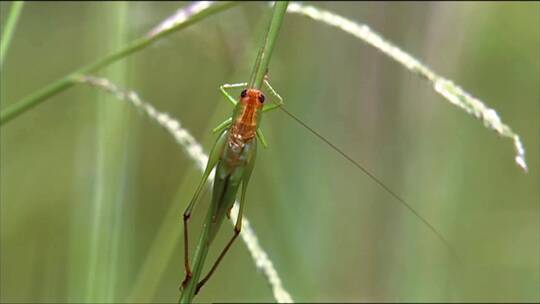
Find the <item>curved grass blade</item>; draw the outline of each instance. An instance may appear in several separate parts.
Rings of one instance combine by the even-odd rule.
[[[184,18],[168,27],[164,27],[159,31],[150,33],[133,41],[123,48],[109,55],[99,59],[92,63],[82,67],[68,75],[61,78],[23,99],[15,103],[8,107],[0,113],[0,125],[6,123],[51,97],[69,88],[78,82],[76,76],[96,71],[131,54],[143,49],[160,39],[178,30],[182,29],[198,22],[205,18],[229,8],[237,3],[232,2],[213,2],[208,5],[190,5],[186,7],[186,13]]]
[[[339,29],[356,37],[369,44],[396,61],[413,73],[429,81],[436,92],[443,96],[447,101],[460,108],[477,119],[481,120],[485,126],[502,136],[513,140],[515,152],[515,163],[526,173],[528,169],[525,157],[525,150],[519,136],[510,127],[503,123],[496,111],[488,107],[480,100],[474,97],[453,82],[437,74],[430,68],[412,56],[390,42],[364,24],[357,23],[335,13],[312,6],[303,4],[296,2],[292,2],[288,8],[287,12],[301,15]]]

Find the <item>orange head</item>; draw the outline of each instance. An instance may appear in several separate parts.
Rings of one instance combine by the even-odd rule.
[[[240,97],[240,101],[244,104],[254,107],[258,110],[258,109],[262,108],[265,100],[265,97],[263,93],[259,90],[250,88],[251,89],[246,89],[242,91]]]
[[[235,120],[236,122],[245,126],[249,126],[249,128],[255,128],[255,130],[261,119],[261,115],[265,99],[264,93],[257,89],[249,88],[242,91],[240,97],[240,101],[235,108],[234,113]]]

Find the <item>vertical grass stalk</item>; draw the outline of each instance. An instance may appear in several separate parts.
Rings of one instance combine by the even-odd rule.
[[[17,22],[23,7],[24,1],[16,1],[12,3],[6,23],[2,32],[2,37],[0,43],[0,69],[3,68],[3,65],[6,54],[10,44],[13,33],[14,33]]]
[[[249,83],[249,87],[260,89],[267,71],[270,60],[279,31],[288,5],[288,1],[276,1],[270,25],[266,34],[265,39],[259,53],[253,69],[252,76]]]
[[[119,272],[118,261],[119,242],[122,225],[121,224],[126,178],[127,153],[129,121],[130,112],[126,104],[107,101],[113,97],[107,95],[100,95],[96,107],[96,163],[94,207],[92,215],[90,254],[89,270],[87,280],[87,301],[97,301],[114,302],[117,276]],[[127,35],[128,13],[128,4],[124,2],[109,3],[110,6],[103,22],[109,30],[105,42],[107,48],[116,49],[124,43]],[[125,84],[127,77],[127,65],[125,61],[110,68],[106,72],[107,76]]]
[[[127,168],[129,168],[130,156],[129,152],[134,150],[129,148],[130,143],[128,135],[131,128],[130,123],[130,112],[127,105],[120,105],[114,106],[107,102],[107,104],[99,104],[100,109],[98,111],[105,114],[106,121],[103,125],[104,129],[109,136],[105,137],[111,141],[107,142],[105,139],[99,139],[101,144],[106,145],[107,163],[105,165],[108,171],[108,176],[112,178],[111,182],[104,185],[106,190],[110,195],[110,206],[112,213],[111,224],[111,237],[110,241],[111,247],[110,262],[110,266],[108,270],[109,283],[105,291],[107,301],[111,302],[115,302],[117,297],[117,292],[118,274],[122,273],[119,261],[119,252],[121,248],[120,242],[123,229],[122,220],[129,213],[125,210],[126,198],[126,185],[128,182],[128,175]],[[118,48],[126,42],[128,33],[127,24],[129,24],[129,7],[127,2],[115,2],[114,15],[116,16],[113,28],[116,28],[112,41],[114,48]],[[126,83],[128,82],[129,69],[128,62],[124,61],[119,64],[114,66],[110,71],[111,75],[120,81]],[[122,281],[128,278],[121,278]]]

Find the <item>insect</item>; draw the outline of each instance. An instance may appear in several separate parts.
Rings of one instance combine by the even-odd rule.
[[[266,77],[263,83],[278,101],[274,103],[268,103],[263,92],[252,87],[246,83],[220,85],[220,90],[228,102],[234,106],[232,116],[213,129],[213,133],[220,133],[210,153],[207,165],[194,195],[183,214],[184,232],[184,260],[185,276],[180,289],[188,287],[189,280],[195,280],[198,284],[189,284],[194,289],[192,294],[197,294],[202,287],[210,278],[241,231],[242,216],[246,201],[246,192],[250,177],[254,167],[256,156],[258,139],[265,148],[268,144],[259,126],[263,113],[280,108],[288,115],[366,174],[425,224],[445,245],[454,258],[458,259],[456,253],[448,242],[428,221],[421,216],[405,201],[366,169],[336,146],[284,108],[284,103],[282,98],[272,87]],[[202,240],[209,240],[204,243],[199,243],[199,248],[195,254],[194,264],[197,269],[192,269],[189,262],[189,249],[188,224],[194,207],[198,201],[205,184],[214,168],[216,168],[212,197],[206,220],[207,225],[203,230]],[[232,237],[224,247],[208,273],[200,281],[198,276],[201,272],[208,250],[222,223],[225,216],[229,217],[240,187],[241,191],[239,211]],[[226,90],[241,87],[247,87],[241,92],[238,103]]]
[[[220,90],[225,97],[234,107],[232,116],[217,127],[213,131],[219,135],[210,153],[208,162],[202,178],[191,201],[188,205],[183,215],[184,229],[184,256],[185,278],[180,288],[185,289],[190,280],[196,280],[195,291],[186,291],[196,294],[212,275],[236,238],[241,230],[243,208],[246,202],[246,192],[250,177],[255,163],[258,139],[265,148],[267,144],[262,132],[259,127],[263,113],[279,108],[284,104],[282,98],[272,87],[266,78],[263,82],[278,102],[273,103],[267,103],[263,92],[246,83],[232,84],[225,84],[220,86]],[[207,242],[200,244],[195,256],[195,267],[202,268],[207,254],[208,248],[215,237],[225,216],[229,217],[239,189],[241,187],[241,194],[239,212],[232,237],[222,251],[205,277],[199,281],[197,274],[201,273],[201,269],[192,270],[189,262],[188,223],[193,209],[196,204],[210,174],[215,167],[216,169],[211,203],[207,216],[207,226],[204,230],[202,240],[206,238]],[[238,103],[226,90],[240,87],[246,87],[241,93]]]
[[[454,259],[460,260],[448,241],[424,218],[413,209],[409,204],[377,178],[339,148],[284,108],[283,98],[274,90],[265,75],[263,83],[277,102],[273,103],[267,102],[263,92],[252,87],[253,79],[253,74],[250,83],[224,84],[219,89],[228,102],[234,106],[232,116],[213,129],[213,133],[220,133],[210,153],[207,165],[194,195],[183,214],[184,232],[184,259],[185,277],[180,288],[184,290],[187,286],[195,289],[190,293],[197,294],[202,287],[210,278],[241,231],[242,217],[246,199],[246,191],[255,163],[258,139],[265,148],[267,143],[262,131],[259,127],[263,113],[279,108],[289,116],[367,175],[426,225],[444,244]],[[193,209],[196,204],[209,176],[216,167],[211,203],[207,215],[206,223],[201,240],[208,240],[203,243],[199,243],[199,247],[195,254],[194,264],[197,269],[192,269],[189,262],[189,248],[188,225]],[[208,273],[199,282],[199,277],[209,248],[226,216],[230,218],[230,213],[240,188],[242,188],[240,199],[239,211],[232,237],[224,247]],[[241,93],[238,101],[226,90],[236,88],[245,88]],[[197,284],[188,284],[191,280],[196,280]]]

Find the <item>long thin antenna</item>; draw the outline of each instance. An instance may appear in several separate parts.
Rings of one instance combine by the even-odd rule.
[[[298,123],[318,138],[324,142],[330,147],[337,152],[351,163],[362,171],[369,177],[374,181],[388,193],[398,201],[404,205],[408,210],[420,220],[436,235],[439,240],[443,242],[454,258],[460,263],[460,259],[453,247],[446,239],[442,234],[438,232],[436,228],[434,227],[402,198],[389,188],[379,179],[361,165],[358,162],[348,155],[341,149],[328,140],[323,136],[286,109],[283,105],[280,109]]]

